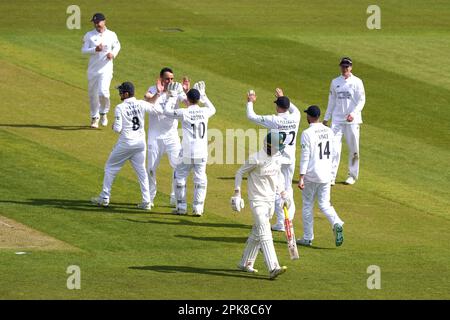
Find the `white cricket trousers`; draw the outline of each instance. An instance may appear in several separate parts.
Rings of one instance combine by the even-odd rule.
[[[265,263],[269,272],[273,271],[275,269],[280,267],[274,246],[270,224],[270,220],[274,213],[274,202],[262,201],[250,201],[250,206],[254,220],[254,224],[246,245],[240,264],[242,266],[254,267],[253,266],[259,252],[260,248],[263,254]]]
[[[313,240],[314,238],[313,226],[314,218],[314,206],[315,198],[317,197],[320,211],[326,216],[332,227],[337,223],[342,226],[345,223],[340,219],[335,210],[332,206],[330,200],[331,187],[331,183],[325,183],[305,182],[305,187],[302,192],[303,208],[302,212],[304,235],[304,240]]]
[[[176,189],[175,193],[177,202],[177,209],[187,210],[186,189],[187,178],[190,172],[193,170],[194,193],[193,196],[193,209],[197,212],[203,212],[207,189],[207,178],[206,171],[207,159],[189,159],[183,158],[176,168],[175,173]]]
[[[342,123],[334,124],[333,122],[331,128],[334,133],[333,147],[332,162],[332,175],[333,179],[336,179],[340,161],[342,145],[342,137],[344,136],[346,140],[348,147],[349,151],[348,168],[348,174],[354,178],[355,180],[358,179],[359,173],[359,160],[360,156],[359,152],[360,124],[340,124]]]
[[[112,73],[104,73],[102,74],[88,75],[88,88],[90,104],[90,110],[91,118],[98,118],[100,114],[105,114],[109,112],[110,106],[110,85],[112,78]]]
[[[291,205],[289,209],[288,208],[289,218],[291,221],[294,219],[295,211],[295,206],[293,194],[292,182],[294,174],[295,168],[295,159],[293,164],[282,164],[281,171],[284,177],[285,185],[285,190],[290,198],[291,200]],[[277,219],[276,225],[284,227],[284,211],[281,205],[281,195],[277,193],[275,201],[275,211]]]
[[[156,196],[157,190],[156,171],[160,163],[162,157],[166,152],[168,157],[170,165],[173,169],[172,178],[171,199],[175,197],[175,185],[174,172],[180,160],[181,143],[178,135],[174,135],[173,137],[165,139],[148,139],[148,147],[147,168],[151,201],[152,203]]]
[[[146,144],[144,140],[131,144],[127,144],[122,142],[118,142],[113,149],[105,165],[105,172],[102,192],[99,196],[109,199],[113,182],[116,176],[127,160],[130,160],[131,164],[135,171],[138,177],[142,196],[142,202],[150,202],[150,195],[148,187],[148,176],[145,168],[146,148]]]

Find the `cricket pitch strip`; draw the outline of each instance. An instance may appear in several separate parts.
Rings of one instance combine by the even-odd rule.
[[[0,250],[4,249],[11,250],[31,250],[50,251],[54,250],[69,251],[78,251],[79,249],[64,242],[56,239],[46,234],[33,229],[16,221],[0,215]]]

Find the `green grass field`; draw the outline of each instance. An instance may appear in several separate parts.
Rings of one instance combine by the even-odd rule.
[[[131,1],[125,9],[122,2],[78,1],[82,14],[82,30],[67,30],[67,2],[32,0],[0,3],[0,211],[0,215],[13,219],[79,249],[70,251],[49,251],[34,249],[0,250],[0,299],[431,299],[450,299],[450,176],[449,172],[450,154],[450,71],[448,1],[377,1],[382,13],[382,30],[366,29],[368,1],[353,1],[349,4],[327,1],[194,1]],[[257,113],[273,113],[273,89],[278,86],[301,108],[314,103],[326,108],[329,83],[340,72],[337,66],[340,56],[348,55],[353,58],[355,74],[364,80],[367,95],[361,141],[361,180],[351,188],[340,184],[333,188],[332,203],[345,222],[345,244],[336,250],[328,221],[316,212],[314,248],[300,248],[301,260],[290,262],[283,233],[273,235],[280,262],[288,266],[288,272],[275,281],[268,281],[264,271],[256,276],[235,271],[251,226],[249,208],[235,215],[228,206],[233,190],[233,176],[239,165],[212,165],[207,168],[209,183],[205,217],[200,218],[171,216],[168,198],[171,171],[165,157],[158,173],[159,191],[154,212],[146,213],[134,209],[140,198],[138,183],[129,163],[121,172],[114,185],[110,209],[91,207],[89,199],[100,192],[104,164],[117,138],[111,129],[91,130],[86,127],[89,123],[86,71],[88,58],[80,53],[82,36],[92,28],[89,19],[98,10],[108,17],[108,27],[117,33],[123,48],[115,63],[113,86],[127,80],[134,81],[140,96],[155,80],[160,67],[173,66],[178,80],[184,75],[207,82],[209,96],[216,106],[217,114],[210,122],[210,128],[255,128],[245,117],[245,92],[254,88],[258,94]],[[70,264],[81,267],[81,290],[68,290],[66,269]],[[366,285],[368,265],[378,265],[381,269],[381,290],[369,290]],[[346,153],[340,168],[339,181],[346,179]],[[295,224],[297,235],[301,235],[301,213],[298,209]],[[295,189],[296,207],[301,208],[301,192]],[[262,271],[266,270],[261,255],[255,266]],[[118,94],[112,89],[112,105],[119,103]],[[164,32],[165,28],[181,28],[184,32]],[[306,119],[302,116],[301,131],[307,127]],[[30,254],[16,255],[14,251],[25,251]]]

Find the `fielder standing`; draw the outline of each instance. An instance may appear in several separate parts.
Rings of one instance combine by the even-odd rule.
[[[271,229],[270,220],[274,214],[275,198],[276,193],[281,193],[280,207],[286,205],[289,209],[291,202],[289,196],[284,190],[285,186],[283,174],[281,172],[281,168],[283,160],[281,153],[285,147],[283,134],[271,132],[265,138],[263,150],[251,155],[242,167],[237,172],[235,178],[235,192],[231,200],[232,209],[239,212],[244,206],[244,202],[241,196],[241,185],[244,174],[248,174],[247,185],[248,183],[248,197],[254,221],[254,224],[241,260],[238,266],[238,268],[244,271],[254,273],[258,272],[253,266],[260,249],[264,256],[265,263],[268,269],[270,279],[274,279],[279,275],[285,272],[287,268],[279,265],[278,259],[275,251]]]
[[[103,189],[99,196],[91,199],[92,203],[105,207],[109,205],[109,201],[113,182],[115,177],[127,160],[129,159],[138,177],[142,195],[142,202],[137,207],[146,210],[151,210],[151,201],[148,186],[148,177],[145,166],[146,150],[144,119],[145,113],[163,113],[158,107],[142,100],[137,100],[134,96],[134,87],[132,83],[128,82],[124,82],[118,88],[120,97],[123,102],[116,107],[115,112],[115,120],[113,126],[113,130],[120,134],[119,138],[106,163],[103,185]]]
[[[156,171],[162,157],[166,153],[168,157],[170,165],[174,170],[178,164],[181,148],[180,139],[178,133],[178,120],[161,114],[150,113],[149,117],[148,140],[148,157],[147,168],[149,179],[149,186],[152,206],[157,192]],[[174,80],[174,74],[172,69],[165,67],[160,72],[160,76],[156,85],[150,87],[144,97],[147,102],[150,99],[156,99],[155,103],[159,108],[164,109],[169,99],[168,91],[168,87]],[[189,88],[189,80],[185,78],[182,86],[177,87],[177,98],[175,108],[179,108],[179,104],[187,99],[185,93]],[[173,177],[170,199],[171,206],[176,204],[175,191],[175,180]]]
[[[280,132],[285,138],[285,147],[282,153],[283,157],[283,163],[281,169],[284,176],[285,186],[284,190],[288,193],[292,203],[289,209],[289,217],[291,221],[294,219],[295,209],[295,205],[293,199],[293,195],[292,180],[294,175],[296,160],[296,140],[301,116],[297,107],[291,103],[288,97],[284,96],[283,91],[277,87],[275,101],[277,114],[264,116],[258,115],[254,112],[253,105],[256,100],[256,96],[253,91],[248,95],[247,112],[248,119],[268,129],[272,132]],[[284,231],[284,215],[283,208],[278,204],[281,200],[277,193],[275,210],[277,221],[271,228],[275,231]]]
[[[106,28],[105,16],[101,13],[96,13],[91,20],[94,24],[95,29],[85,34],[83,41],[82,54],[89,54],[90,58],[87,73],[88,77],[88,81],[90,105],[91,128],[98,128],[99,122],[103,126],[107,126],[108,123],[107,114],[110,108],[110,85],[113,75],[113,61],[117,56],[120,50],[121,46],[116,34]]]
[[[341,59],[340,66],[342,75],[332,80],[330,88],[328,107],[322,124],[327,125],[328,121],[332,118],[332,124],[331,128],[335,136],[334,142],[335,148],[332,159],[332,175],[331,184],[334,186],[339,166],[342,144],[342,137],[344,135],[349,149],[349,157],[348,166],[349,168],[348,177],[344,183],[351,185],[355,183],[359,175],[359,160],[360,156],[359,151],[360,124],[362,123],[362,117],[361,113],[365,103],[365,93],[362,80],[352,74],[352,59],[345,57]]]
[[[204,209],[204,205],[207,189],[207,180],[206,169],[208,153],[208,120],[216,113],[216,109],[206,95],[205,89],[205,83],[202,81],[195,84],[194,88],[188,91],[186,100],[187,108],[174,108],[177,101],[178,91],[182,84],[176,83],[169,84],[169,94],[171,97],[170,102],[165,105],[164,114],[166,117],[181,120],[183,133],[181,158],[175,170],[176,192],[175,191],[177,201],[175,213],[183,215],[187,213],[186,188],[187,177],[192,169],[194,173],[193,216],[202,216]],[[198,106],[199,101],[203,103],[205,107]]]
[[[337,247],[343,244],[343,227],[344,222],[340,219],[335,210],[331,205],[330,200],[331,184],[330,186],[332,161],[331,157],[333,150],[333,131],[319,121],[320,115],[320,111],[319,107],[312,105],[306,110],[307,120],[310,125],[308,129],[304,130],[301,136],[301,146],[300,177],[298,186],[302,191],[303,208],[302,212],[304,233],[303,238],[297,240],[297,244],[307,246],[311,246],[314,238],[313,227],[314,206],[315,198],[317,197],[320,210],[326,217],[332,226],[335,237],[335,243]]]

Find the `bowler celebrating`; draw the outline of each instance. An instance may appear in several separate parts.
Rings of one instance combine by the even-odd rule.
[[[180,139],[178,133],[178,120],[174,118],[165,116],[164,114],[149,114],[148,142],[148,159],[147,168],[149,179],[149,186],[152,205],[157,193],[156,171],[159,165],[162,156],[166,153],[168,157],[170,165],[174,171],[178,164],[181,148]],[[160,75],[156,85],[150,87],[144,97],[146,101],[156,99],[155,103],[159,108],[164,109],[169,99],[168,90],[168,86],[174,82],[174,74],[171,68],[165,67],[160,71]],[[187,78],[184,78],[182,86],[177,86],[177,100],[174,108],[179,108],[180,103],[186,100],[186,93],[189,88],[190,84]],[[171,206],[176,204],[175,191],[175,180],[173,177],[170,199]]]
[[[101,13],[96,13],[91,20],[94,24],[95,29],[85,34],[83,41],[82,54],[89,54],[90,58],[87,72],[88,80],[90,106],[91,124],[91,128],[98,128],[99,122],[103,126],[107,126],[108,123],[107,114],[110,108],[110,85],[113,75],[113,61],[117,56],[120,50],[121,46],[116,34],[106,28],[105,16]]]
[[[137,100],[134,96],[134,87],[132,83],[128,82],[124,82],[118,88],[120,97],[123,102],[116,107],[115,112],[115,120],[113,126],[113,130],[120,134],[119,138],[106,163],[102,192],[98,197],[91,199],[92,203],[104,207],[108,206],[113,182],[115,177],[127,160],[129,159],[138,177],[142,195],[142,203],[138,205],[138,209],[151,210],[151,202],[148,184],[148,177],[145,166],[146,150],[145,131],[144,127],[145,121],[144,119],[145,113],[162,113],[162,111],[152,104],[141,100]]]
[[[330,184],[331,178],[331,167],[332,163],[331,156],[333,149],[333,133],[331,129],[319,122],[320,112],[320,108],[314,105],[305,110],[307,116],[307,120],[310,125],[308,129],[304,130],[301,136],[301,146],[300,177],[298,186],[302,191],[303,209],[302,213],[303,221],[304,234],[303,238],[297,240],[297,244],[307,246],[311,246],[314,238],[313,227],[314,206],[315,198],[318,198],[319,207],[330,223],[333,228],[336,246],[342,245],[343,241],[343,227],[344,222],[340,219],[330,202],[330,196],[331,188]]]
[[[177,202],[175,212],[177,214],[187,214],[186,189],[186,180],[191,170],[194,170],[194,189],[193,216],[202,216],[204,209],[204,205],[207,189],[207,180],[206,169],[208,153],[208,126],[209,118],[216,114],[216,109],[206,95],[206,89],[204,81],[200,81],[194,85],[194,88],[188,91],[186,100],[187,108],[181,108],[175,109],[174,107],[177,102],[179,89],[182,85],[178,83],[173,83],[169,84],[169,88],[170,102],[165,105],[164,113],[168,118],[179,119],[182,123],[182,129],[183,133],[181,159],[175,170],[176,191],[175,192]],[[198,103],[199,101],[206,106],[201,108]]]
[[[349,168],[348,177],[344,183],[351,185],[355,183],[359,175],[359,160],[360,156],[359,151],[360,124],[362,123],[362,117],[361,113],[365,103],[365,93],[362,80],[352,74],[352,59],[345,57],[340,61],[340,66],[342,75],[332,80],[330,88],[328,107],[322,124],[327,125],[328,121],[332,118],[332,124],[331,128],[335,136],[334,142],[335,148],[332,159],[332,177],[331,184],[334,186],[338,170],[340,159],[342,144],[342,136],[345,136],[349,150]]]

